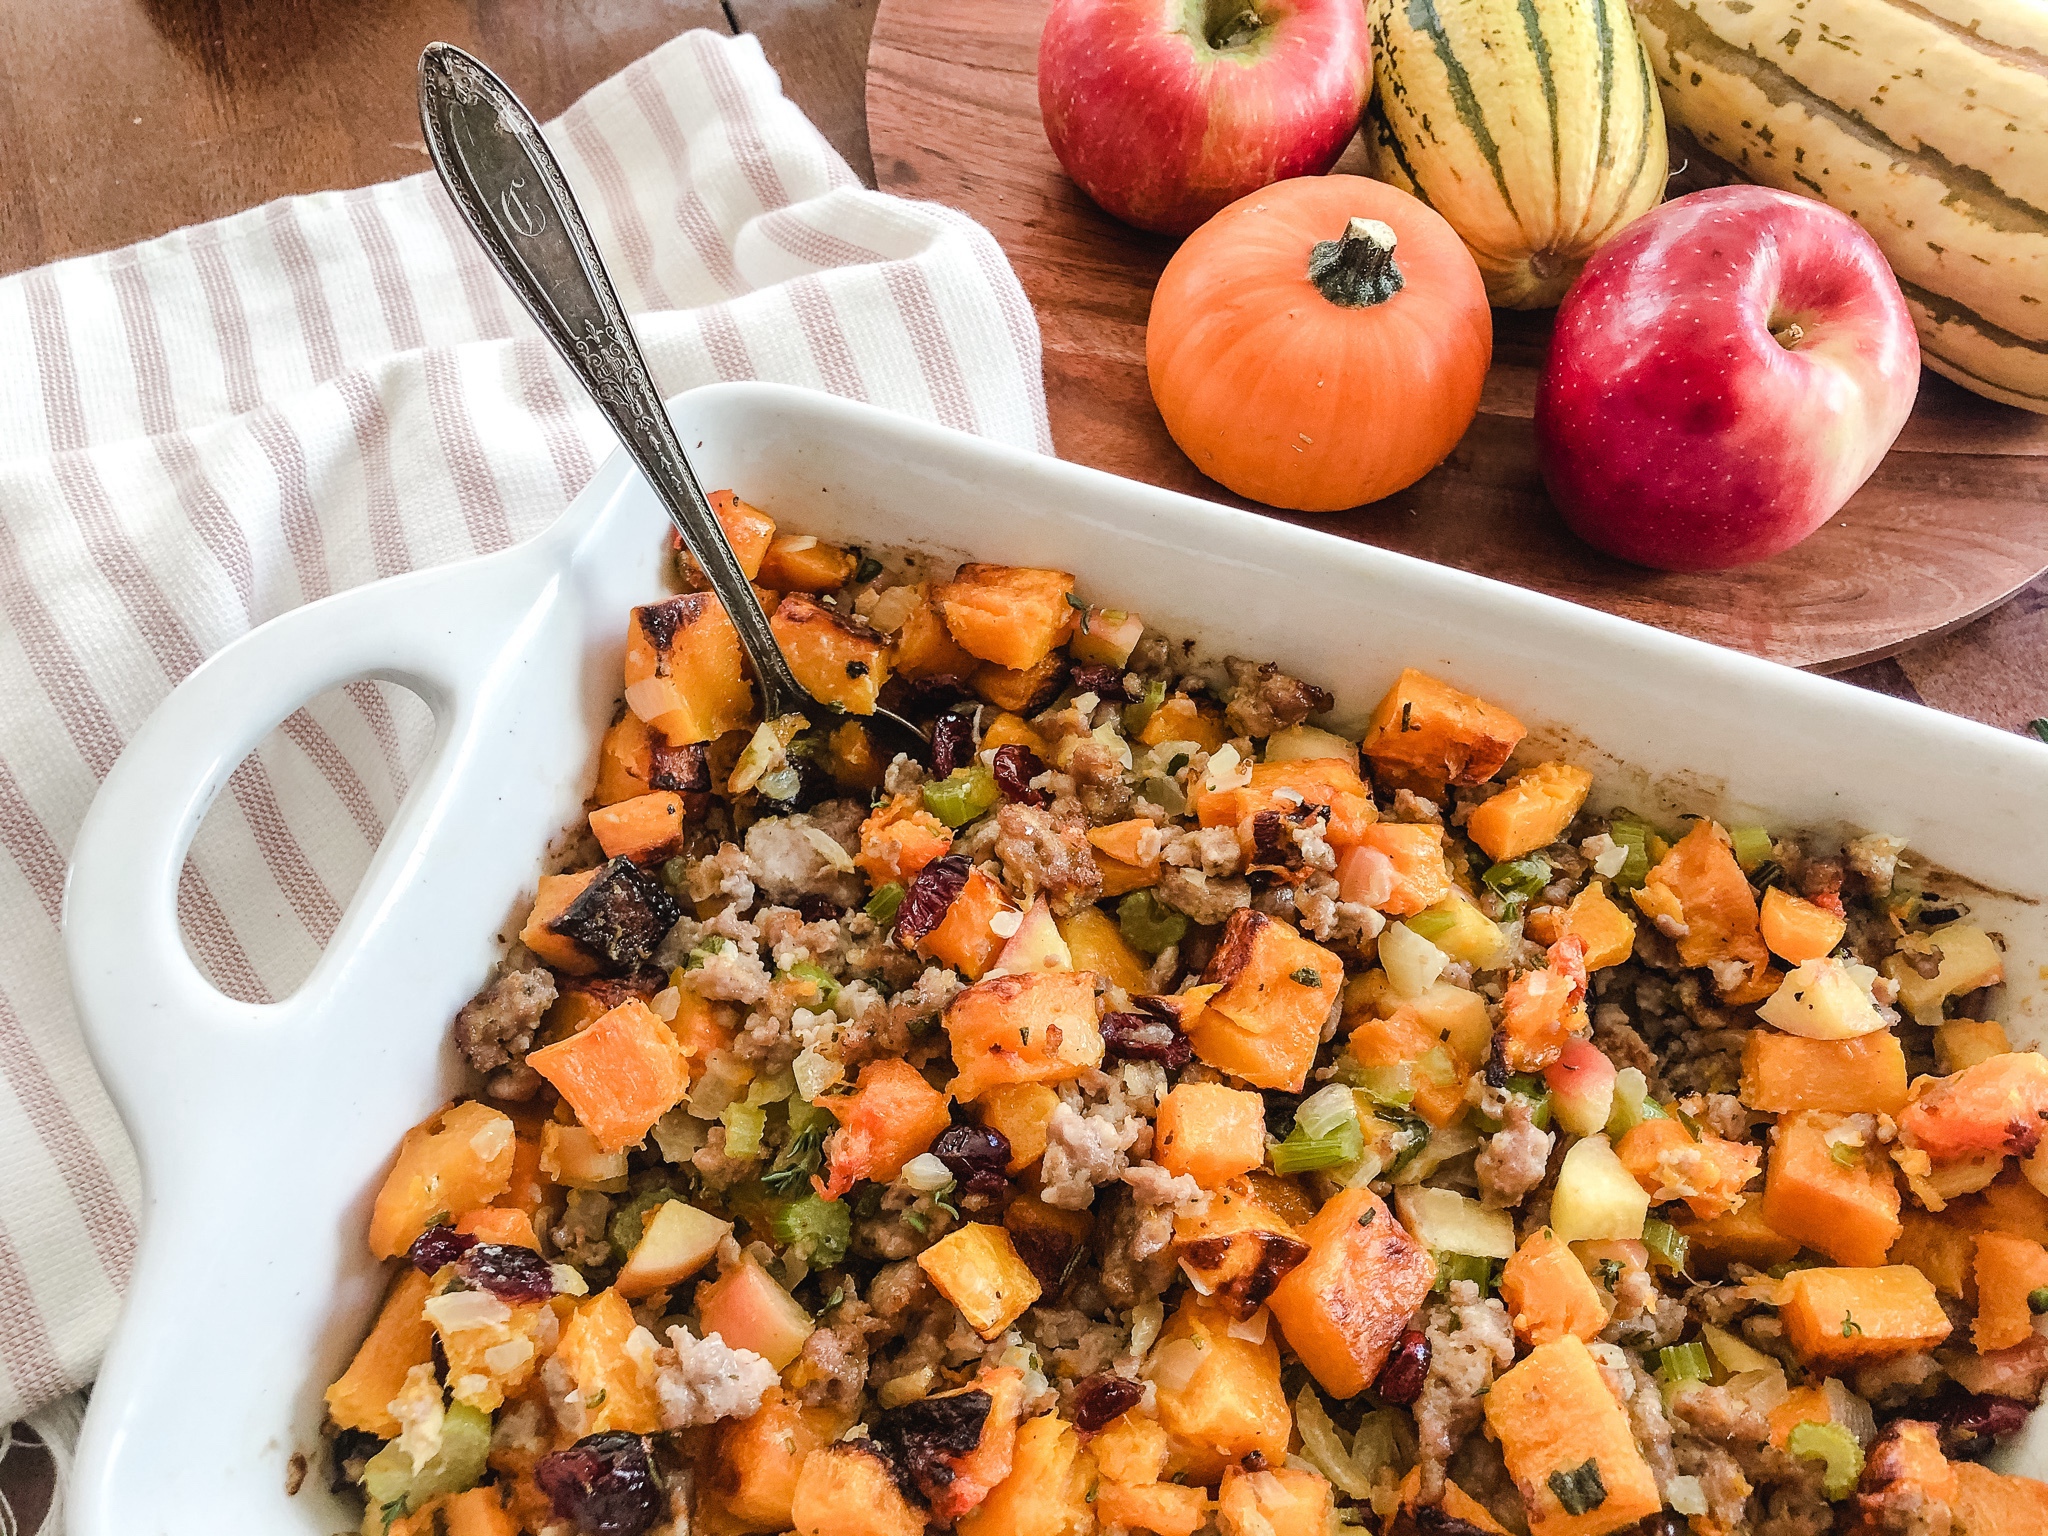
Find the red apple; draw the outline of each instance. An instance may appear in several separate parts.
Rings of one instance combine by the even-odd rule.
[[[1848,216],[1824,204],[1763,187],[1743,185],[1702,190],[1663,205],[1636,220],[1594,254],[1560,307],[1536,398],[1535,421],[1542,475],[1567,523],[1588,542],[1627,561],[1668,570],[1714,570],[1762,559],[1799,543],[1835,513],[1874,470],[1908,418],[1919,380],[1919,347],[1900,289],[1876,243]]]
[[[1106,211],[1129,224],[1166,234],[1187,234],[1236,199],[1275,181],[1328,171],[1357,130],[1372,84],[1366,10],[1359,0],[1054,0],[1041,40],[1038,79],[1041,112],[1050,144],[1073,180]]]

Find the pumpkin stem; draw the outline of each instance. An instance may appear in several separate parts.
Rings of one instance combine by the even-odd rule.
[[[1318,242],[1313,246],[1308,267],[1309,279],[1326,299],[1341,307],[1369,307],[1386,301],[1403,288],[1405,280],[1394,260],[1396,237],[1393,228],[1378,220],[1353,217],[1340,239]]]

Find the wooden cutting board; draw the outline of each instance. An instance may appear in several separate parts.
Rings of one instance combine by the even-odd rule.
[[[1877,658],[1981,614],[2048,569],[2048,419],[1982,400],[1927,372],[1914,414],[1888,459],[1840,515],[1791,552],[1737,571],[1688,575],[1646,572],[1593,552],[1568,533],[1544,493],[1535,466],[1531,410],[1549,317],[1496,311],[1495,359],[1477,420],[1450,459],[1414,487],[1373,505],[1334,515],[1270,514],[1504,580],[1795,665],[1834,670]],[[884,190],[964,208],[996,235],[1035,307],[1043,336],[1052,435],[1062,457],[1218,501],[1250,506],[1199,473],[1171,441],[1150,398],[1142,358],[1151,290],[1174,242],[1132,230],[1103,215],[1066,179],[1042,132],[1034,81],[1038,39],[1050,0],[881,0],[869,57],[866,101],[877,182]],[[1340,169],[1363,169],[1357,143]]]

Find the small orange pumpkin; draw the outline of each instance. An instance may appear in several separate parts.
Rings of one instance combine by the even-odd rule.
[[[1478,267],[1451,225],[1421,201],[1384,183],[1361,177],[1336,175],[1280,181],[1230,205],[1195,232],[1171,259],[1154,294],[1146,341],[1151,389],[1170,433],[1200,470],[1246,498],[1294,511],[1328,512],[1376,500],[1412,484],[1447,455],[1474,419],[1491,354],[1492,320]]]

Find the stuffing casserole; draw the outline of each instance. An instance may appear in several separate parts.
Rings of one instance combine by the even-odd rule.
[[[1331,695],[1262,661],[1202,659],[1053,570],[967,564],[947,574],[791,533],[725,492],[713,501],[800,680],[823,703],[857,716],[883,703],[932,723],[929,752],[886,760],[852,719],[759,719],[733,626],[679,554],[677,596],[634,609],[587,822],[550,855],[517,944],[453,1024],[473,1089],[403,1138],[366,1234],[394,1279],[365,1343],[326,1394],[335,1480],[361,1488],[371,1536],[681,1536],[685,1534],[1323,1536],[1332,1531],[1978,1536],[2048,1530],[2048,1484],[1987,1471],[1980,1458],[2023,1424],[2048,1380],[2048,1061],[2003,1034],[2001,940],[1971,920],[1967,891],[1880,833],[1829,848],[1789,830],[1603,808],[1591,772],[1532,750],[1513,714],[1420,671],[1400,672],[1357,738],[1316,725]]]

